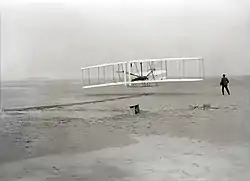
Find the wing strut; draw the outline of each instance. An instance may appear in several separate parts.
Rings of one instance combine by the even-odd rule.
[[[143,75],[143,73],[142,62],[140,62],[141,74],[142,77]]]

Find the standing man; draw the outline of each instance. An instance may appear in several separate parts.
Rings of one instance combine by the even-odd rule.
[[[222,93],[224,96],[224,90],[225,88],[228,94],[229,96],[230,94],[230,92],[228,87],[229,81],[225,74],[223,74],[223,77],[221,79],[220,86],[222,86]]]

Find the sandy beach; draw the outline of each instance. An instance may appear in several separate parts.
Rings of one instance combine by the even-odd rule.
[[[249,121],[250,111],[250,84],[249,77],[238,77],[231,80],[230,87],[232,95],[221,95],[218,79],[209,79],[202,82],[192,83],[168,83],[161,86],[149,88],[137,88],[131,89],[123,87],[112,87],[83,91],[78,82],[65,81],[34,83],[4,83],[2,87],[2,109],[44,105],[63,104],[85,101],[102,100],[102,102],[79,105],[61,106],[48,109],[37,109],[22,111],[7,111],[1,113],[0,130],[0,181],[69,181],[73,180],[100,181],[184,181],[248,181],[250,177],[250,125]],[[141,113],[133,116],[129,109],[129,105],[140,104]],[[212,105],[206,109],[201,109],[204,104]],[[146,92],[148,95],[135,96]],[[132,96],[127,98],[119,99],[123,96]],[[109,101],[104,101],[111,98],[115,100]]]

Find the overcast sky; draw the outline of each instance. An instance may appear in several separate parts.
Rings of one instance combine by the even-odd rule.
[[[19,3],[5,4],[1,9],[1,71],[2,79],[17,79],[31,77],[70,78],[77,78],[81,76],[80,67],[101,63],[123,61],[135,59],[170,57],[191,57],[196,56],[205,58],[206,75],[220,76],[222,72],[231,75],[250,74],[250,3],[246,0],[140,0],[126,0],[122,1],[100,0],[94,0],[84,3],[57,3],[29,4]]]

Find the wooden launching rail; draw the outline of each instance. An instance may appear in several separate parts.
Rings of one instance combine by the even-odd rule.
[[[69,106],[80,105],[92,104],[96,103],[107,102],[118,100],[132,98],[144,96],[151,95],[154,93],[143,93],[141,94],[135,94],[127,96],[118,97],[106,99],[99,100],[95,100],[79,102],[74,103],[62,104],[45,105],[39,106],[32,106],[28,107],[14,108],[3,109],[1,110],[5,112],[16,111],[21,111],[38,110],[49,109],[53,108],[57,108]]]

